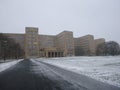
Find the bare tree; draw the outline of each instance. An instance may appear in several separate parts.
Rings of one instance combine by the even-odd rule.
[[[106,55],[119,55],[120,49],[119,44],[117,42],[113,41],[110,41],[106,43],[105,50]]]
[[[96,51],[96,55],[114,55],[112,56],[116,55],[119,55],[120,53],[120,47],[118,43],[114,41],[108,41],[110,42],[103,43],[99,45],[98,46]]]
[[[22,49],[21,48],[19,44],[17,43],[12,39],[6,36],[1,33],[0,34],[0,58],[5,60],[6,58],[10,59],[8,58],[17,58],[15,59],[19,58],[23,58],[24,56],[24,50]]]

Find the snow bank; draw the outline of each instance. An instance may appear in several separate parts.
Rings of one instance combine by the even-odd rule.
[[[115,57],[110,56],[107,56],[103,57],[73,57],[59,58],[43,59],[37,59],[47,63],[63,68],[74,72],[88,76],[95,79],[99,80],[103,82],[106,82],[113,85],[118,86],[120,87],[120,56],[113,56]]]
[[[23,60],[21,58],[20,60],[16,60],[4,63],[1,63],[0,66],[0,72],[1,72],[7,69],[21,61]]]

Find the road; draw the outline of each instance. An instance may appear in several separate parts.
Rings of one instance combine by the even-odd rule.
[[[103,83],[82,75],[69,71],[66,70],[43,62],[35,60],[24,60],[22,61],[8,69],[0,73],[0,90],[120,90],[120,88],[115,86],[110,85],[105,83]]]

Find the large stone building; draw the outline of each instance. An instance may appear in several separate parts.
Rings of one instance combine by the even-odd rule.
[[[95,47],[94,36],[92,35],[87,35],[82,37],[76,38],[75,37],[74,42],[75,46],[79,46],[80,47],[84,50],[84,54],[87,55],[95,55]]]
[[[94,39],[94,36],[92,35],[85,35],[87,36],[83,36],[78,38],[74,38],[74,42],[75,52],[78,53],[75,51],[79,50],[79,49],[84,51],[84,55],[96,55],[96,50],[98,45],[104,43],[105,43],[105,39],[103,38],[98,39]]]
[[[75,51],[78,47],[82,48],[84,51],[86,56],[87,55],[95,55],[95,50],[98,44],[105,42],[105,40],[101,39],[94,40],[94,37],[91,35],[87,35],[82,37],[76,38],[73,37],[73,32],[69,31],[64,31],[60,33],[57,35],[39,35],[38,28],[30,27],[26,27],[25,34],[12,34],[6,33],[5,35],[9,37],[10,38],[14,39],[17,44],[18,42],[23,50],[24,48],[25,53],[25,57],[27,58],[42,57],[57,57],[70,56],[74,56],[76,52]]]

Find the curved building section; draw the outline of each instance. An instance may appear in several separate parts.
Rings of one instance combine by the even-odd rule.
[[[96,55],[96,47],[100,44],[105,42],[105,39],[94,39],[94,36],[92,35],[88,35],[76,38],[73,37],[73,32],[71,31],[64,31],[56,35],[40,35],[39,32],[38,28],[34,27],[26,27],[25,30],[25,34],[12,34],[8,33],[4,34],[10,38],[14,39],[17,44],[18,42],[23,50],[24,48],[25,54],[25,58],[30,58],[47,57],[59,57],[72,56],[76,55],[78,56],[82,54],[83,55]],[[82,53],[83,52],[85,53]]]

